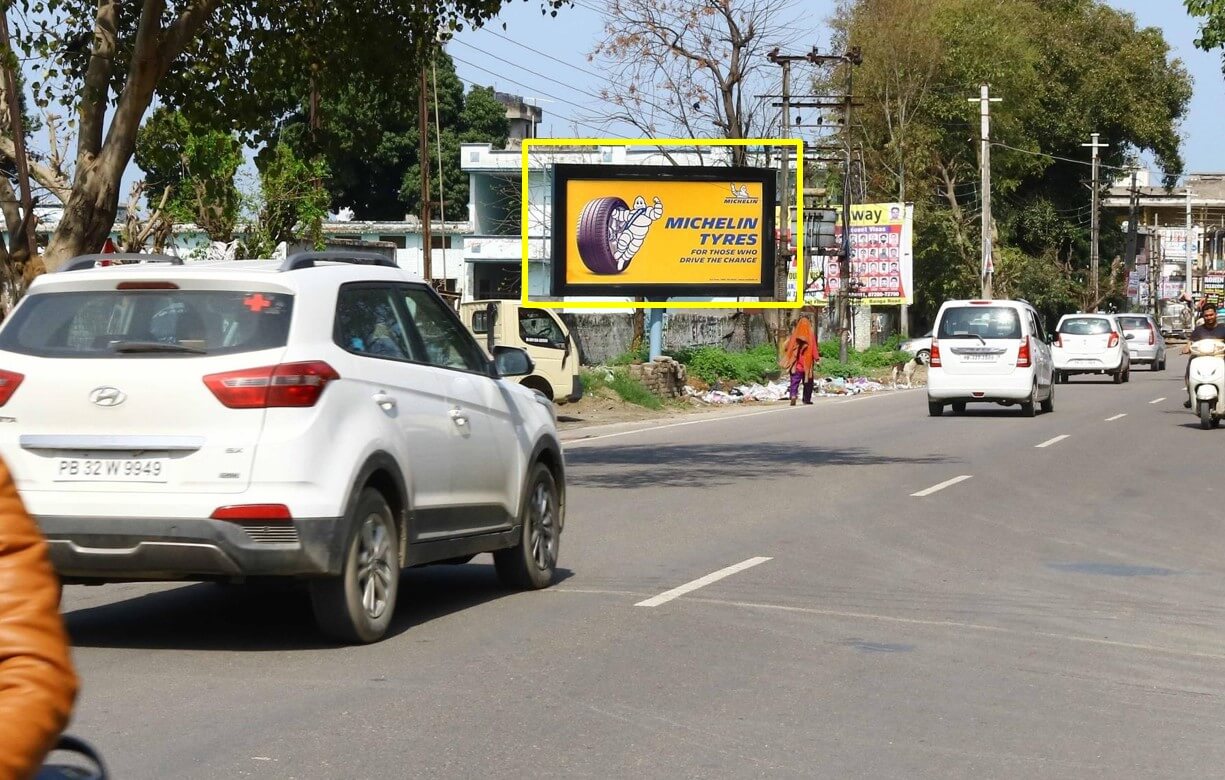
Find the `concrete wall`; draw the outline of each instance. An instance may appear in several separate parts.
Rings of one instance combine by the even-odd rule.
[[[721,346],[730,350],[741,350],[769,342],[769,337],[764,318],[758,314],[713,311],[691,312],[668,312],[664,324],[664,339],[665,351],[684,347]],[[593,365],[604,363],[630,350],[633,335],[632,314],[586,313],[566,313],[563,317],[577,337],[580,344],[584,364]],[[746,318],[743,326],[738,327],[736,318]]]

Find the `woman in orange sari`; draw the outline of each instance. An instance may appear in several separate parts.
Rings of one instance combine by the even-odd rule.
[[[780,366],[788,371],[790,379],[789,394],[791,405],[796,405],[799,388],[803,384],[803,404],[811,405],[814,386],[814,368],[820,361],[819,348],[810,320],[802,316],[797,322],[785,345]]]

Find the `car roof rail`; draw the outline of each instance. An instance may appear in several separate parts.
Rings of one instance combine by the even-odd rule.
[[[296,252],[288,256],[279,269],[281,272],[315,267],[318,261],[399,268],[398,264],[393,260],[385,255],[376,252],[352,250],[323,250],[317,251]]]
[[[110,261],[101,267],[108,267],[122,265],[149,264],[160,264],[183,265],[182,258],[161,254],[137,253],[98,253],[82,255],[73,258],[60,268],[57,272],[67,272],[95,268],[100,261]]]

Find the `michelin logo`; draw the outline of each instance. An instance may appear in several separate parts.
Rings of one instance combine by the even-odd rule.
[[[759,202],[759,198],[750,195],[746,184],[731,183],[730,187],[732,196],[724,199],[724,204],[735,205],[739,204],[748,205],[754,205]]]

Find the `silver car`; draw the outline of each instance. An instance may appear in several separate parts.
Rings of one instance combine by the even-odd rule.
[[[1166,364],[1166,344],[1159,325],[1151,314],[1135,313],[1124,313],[1116,316],[1125,337],[1132,364],[1148,364],[1150,371],[1164,371]]]
[[[899,345],[899,350],[907,352],[915,356],[919,364],[927,365],[930,357],[932,336],[932,331],[929,331],[921,336],[902,341]]]

